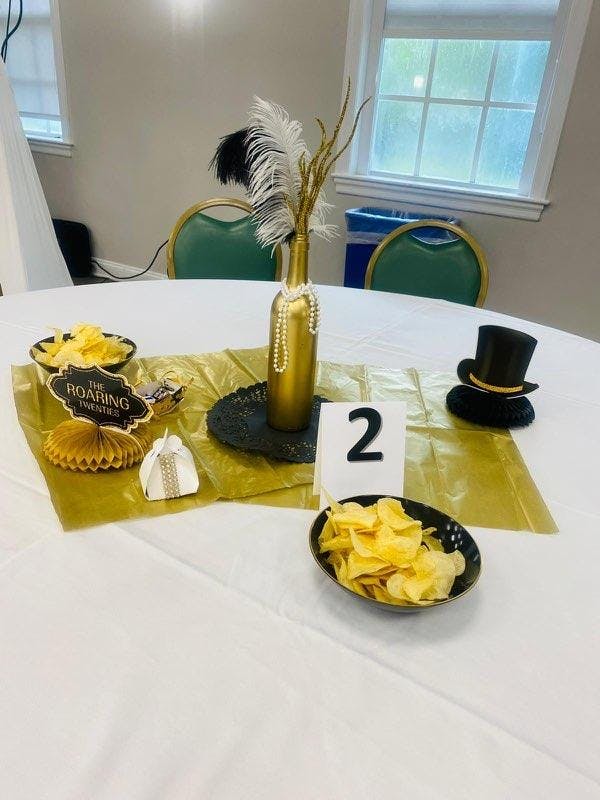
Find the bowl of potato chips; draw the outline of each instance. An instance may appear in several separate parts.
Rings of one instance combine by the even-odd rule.
[[[94,364],[114,373],[118,372],[131,360],[137,349],[135,343],[129,339],[113,334],[103,332],[100,327],[84,323],[78,323],[72,327],[68,334],[57,328],[53,329],[54,335],[36,342],[30,349],[30,357],[49,373],[57,373],[61,367],[71,363],[77,366],[88,366]]]
[[[310,549],[319,567],[340,587],[366,603],[396,612],[411,612],[451,602],[466,594],[477,582],[481,569],[481,555],[473,538],[460,524],[442,512],[421,503],[403,498],[364,495],[338,502],[332,501],[331,506],[320,513],[310,529]]]

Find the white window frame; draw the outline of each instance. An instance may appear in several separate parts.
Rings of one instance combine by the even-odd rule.
[[[60,118],[62,129],[62,139],[40,137],[26,134],[31,150],[34,152],[71,157],[73,145],[67,94],[61,34],[59,6],[59,0],[49,0],[55,68],[56,73]],[[20,34],[17,30],[15,37]]]
[[[547,193],[592,4],[592,0],[561,0],[533,124],[531,138],[523,170],[524,184],[532,186],[528,194],[508,191],[489,190],[472,186],[464,187],[433,180],[402,178],[367,173],[374,119],[374,101],[368,104],[361,118],[353,144],[340,160],[334,178],[337,192],[341,194],[455,210],[472,211],[530,220],[538,220],[549,201]],[[345,66],[345,75],[351,78],[353,89],[353,105],[355,110],[363,97],[375,95],[383,38],[386,0],[350,0]]]

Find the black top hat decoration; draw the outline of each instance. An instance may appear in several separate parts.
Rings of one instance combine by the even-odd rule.
[[[451,412],[465,419],[484,425],[508,428],[529,425],[535,417],[533,407],[525,395],[537,389],[539,385],[525,380],[527,370],[537,343],[536,339],[523,332],[495,325],[480,326],[475,359],[463,359],[457,367],[458,376],[464,385],[453,388],[447,396],[447,405]]]

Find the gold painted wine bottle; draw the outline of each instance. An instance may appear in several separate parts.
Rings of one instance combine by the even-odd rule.
[[[274,299],[271,310],[267,395],[267,422],[274,429],[285,431],[298,431],[307,428],[310,422],[313,399],[316,368],[317,334],[312,334],[309,329],[310,313],[310,300],[304,295],[289,302],[287,310],[287,363],[282,373],[275,370],[277,324],[280,309],[287,304],[281,292]],[[308,282],[308,256],[309,244],[308,237],[295,235],[290,242],[290,257],[286,283],[291,291]]]

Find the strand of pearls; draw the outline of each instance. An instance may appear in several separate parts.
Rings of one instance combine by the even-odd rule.
[[[309,279],[307,284],[303,283],[291,291],[284,280],[282,281],[281,290],[283,301],[278,313],[275,330],[275,339],[273,351],[273,366],[276,373],[283,373],[288,366],[289,358],[287,339],[287,329],[289,304],[301,297],[306,296],[309,302],[309,311],[308,330],[313,335],[317,334],[320,323],[320,305],[317,290]]]

